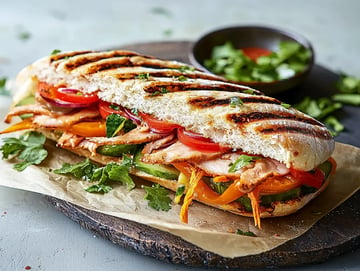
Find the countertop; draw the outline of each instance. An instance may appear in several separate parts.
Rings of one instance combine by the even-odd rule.
[[[316,63],[335,72],[342,72],[360,77],[360,64],[358,57],[360,53],[359,16],[360,2],[356,0],[320,0],[316,1],[258,0],[249,1],[233,0],[218,0],[214,1],[196,0],[170,1],[118,1],[64,0],[56,2],[41,0],[0,0],[0,78],[13,78],[22,67],[43,56],[47,55],[55,49],[66,50],[115,48],[127,44],[154,41],[194,40],[206,32],[227,25],[259,24],[279,27],[302,34],[312,42],[316,53]],[[0,271],[27,270],[203,270],[206,269],[167,264],[117,246],[106,240],[94,235],[69,219],[52,207],[43,195],[4,187],[0,187]],[[300,266],[281,270],[360,270],[360,249],[319,264]],[[11,101],[10,97],[0,96],[0,114],[3,115]]]

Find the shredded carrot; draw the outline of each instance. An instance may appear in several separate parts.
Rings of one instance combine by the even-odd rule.
[[[34,125],[32,121],[34,119],[30,118],[26,118],[20,122],[13,125],[7,128],[2,131],[0,131],[0,134],[4,134],[18,131],[22,130],[33,129],[34,127]]]
[[[194,196],[194,192],[197,185],[201,179],[204,175],[204,173],[202,170],[192,167],[188,190],[187,191],[185,195],[183,204],[180,211],[180,220],[184,223],[188,223],[188,209],[191,203]]]
[[[252,210],[254,219],[254,223],[256,227],[257,225],[260,230],[261,228],[260,209],[259,191],[258,189],[254,189],[254,190],[247,194],[251,201]]]
[[[213,178],[213,180],[215,183],[222,182],[227,182],[229,181],[227,177],[223,175],[222,176],[218,176]]]

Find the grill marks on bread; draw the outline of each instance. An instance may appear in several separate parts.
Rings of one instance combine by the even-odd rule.
[[[250,112],[242,112],[228,113],[226,117],[227,121],[231,122],[243,131],[249,124],[260,123],[262,124],[255,129],[260,133],[266,135],[288,133],[295,133],[312,136],[318,138],[330,140],[332,136],[328,133],[324,132],[324,125],[317,121],[305,115],[298,115],[282,107],[280,101],[271,97],[263,96],[261,92],[242,86],[230,83],[217,76],[205,73],[189,67],[185,64],[174,61],[161,60],[148,56],[143,56],[131,51],[123,51],[117,50],[103,52],[89,51],[62,53],[50,57],[50,63],[56,67],[60,67],[70,73],[78,73],[84,76],[99,73],[110,75],[122,81],[131,80],[144,80],[143,89],[151,98],[153,94],[160,95],[170,92],[193,91],[201,90],[204,91],[222,91],[242,93],[243,94],[234,94],[234,97],[238,97],[240,102],[237,106],[244,104],[261,105],[271,105],[277,109],[263,112],[257,110]],[[227,96],[223,97],[205,95],[195,97],[188,100],[189,105],[195,109],[205,110],[210,108],[222,106],[232,106],[232,97]]]
[[[226,80],[220,77],[197,70],[182,63],[175,61],[170,61],[157,59],[150,56],[143,56],[131,51],[124,51],[117,50],[101,52],[88,51],[61,53],[50,56],[50,64],[56,68],[60,67],[68,73],[78,73],[84,76],[91,75],[97,73],[106,73],[122,81],[129,80],[140,79],[146,81],[146,85],[143,90],[149,93],[170,92],[194,90],[214,90],[239,92],[248,93],[249,91],[257,95],[263,94],[256,90],[250,90],[246,87],[225,82]]]
[[[270,104],[277,108],[270,112],[268,111],[263,112],[259,111],[229,113],[227,116],[227,121],[234,123],[238,127],[243,130],[249,125],[258,122],[263,124],[257,128],[256,127],[257,132],[267,135],[271,134],[292,133],[298,133],[328,140],[332,138],[329,133],[324,133],[324,131],[316,128],[324,128],[324,125],[318,121],[303,114],[296,114],[282,107],[281,102],[274,98],[263,96],[234,96],[235,98],[239,98],[242,104],[234,105],[233,106],[241,106],[244,104],[251,104],[256,107],[256,104]],[[232,101],[232,97],[218,98],[208,96],[201,97],[190,98],[188,103],[196,109],[204,109],[221,106],[232,106]],[[286,125],[282,123],[286,120]]]

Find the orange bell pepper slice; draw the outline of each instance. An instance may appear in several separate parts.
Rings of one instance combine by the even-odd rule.
[[[0,131],[0,134],[3,134],[10,133],[23,130],[32,129],[34,128],[34,125],[32,121],[32,118],[26,118],[20,122],[15,124],[8,127],[2,131]]]
[[[69,132],[85,137],[105,137],[106,135],[106,125],[105,121],[101,120],[103,121],[81,122],[77,123],[70,126],[68,129]]]

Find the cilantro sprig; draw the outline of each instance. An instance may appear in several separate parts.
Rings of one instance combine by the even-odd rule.
[[[294,105],[294,107],[303,112],[311,116],[324,123],[330,130],[333,135],[336,136],[340,133],[345,130],[344,126],[340,121],[334,114],[336,112],[342,109],[345,104],[355,106],[360,106],[360,78],[358,78],[344,74],[341,74],[340,79],[336,82],[336,86],[337,92],[333,95],[329,97],[321,97],[316,99],[308,97],[303,98],[300,102]]]
[[[169,191],[163,187],[158,184],[154,184],[150,187],[151,186],[142,186],[146,192],[144,199],[148,200],[148,205],[152,208],[156,210],[169,211],[171,208],[171,204],[172,200],[169,196]]]
[[[0,79],[0,95],[9,96],[10,96],[10,90],[6,88],[6,86],[7,78],[5,77],[1,78]]]
[[[126,186],[128,190],[132,190],[135,186],[135,184],[129,174],[131,163],[131,159],[124,156],[124,160],[121,164],[115,163],[110,163],[105,166],[100,167],[92,162],[87,158],[83,161],[74,164],[64,163],[61,168],[54,170],[54,173],[59,174],[72,176],[76,178],[81,179],[88,181],[92,183],[97,182],[90,186],[85,189],[87,192],[94,193],[106,193],[112,190],[112,186],[111,185],[115,182],[119,182]]]
[[[242,231],[241,229],[237,229],[236,232],[236,234],[246,236],[252,237],[256,237],[256,234],[250,231]]]
[[[309,64],[311,57],[311,51],[298,43],[291,41],[280,41],[278,47],[279,49],[266,56],[262,56],[254,60],[245,55],[243,51],[236,48],[234,46],[231,42],[227,42],[223,45],[215,46],[212,52],[211,58],[205,60],[204,63],[205,67],[214,73],[223,76],[227,79],[235,81],[246,82],[270,82],[285,79],[291,77],[300,72],[306,69]]]
[[[0,147],[0,151],[1,151],[3,155],[3,159],[10,159],[15,158],[20,161],[14,165],[14,169],[18,171],[22,171],[31,165],[38,165],[47,157],[48,153],[44,146],[46,140],[45,136],[37,132],[32,131],[23,134],[18,138],[10,137],[12,138],[4,138],[3,140],[4,144]]]
[[[136,127],[136,125],[130,120],[117,114],[111,114],[107,116],[106,121],[106,136],[109,137],[114,137],[119,131],[124,130],[125,133],[128,132]]]

